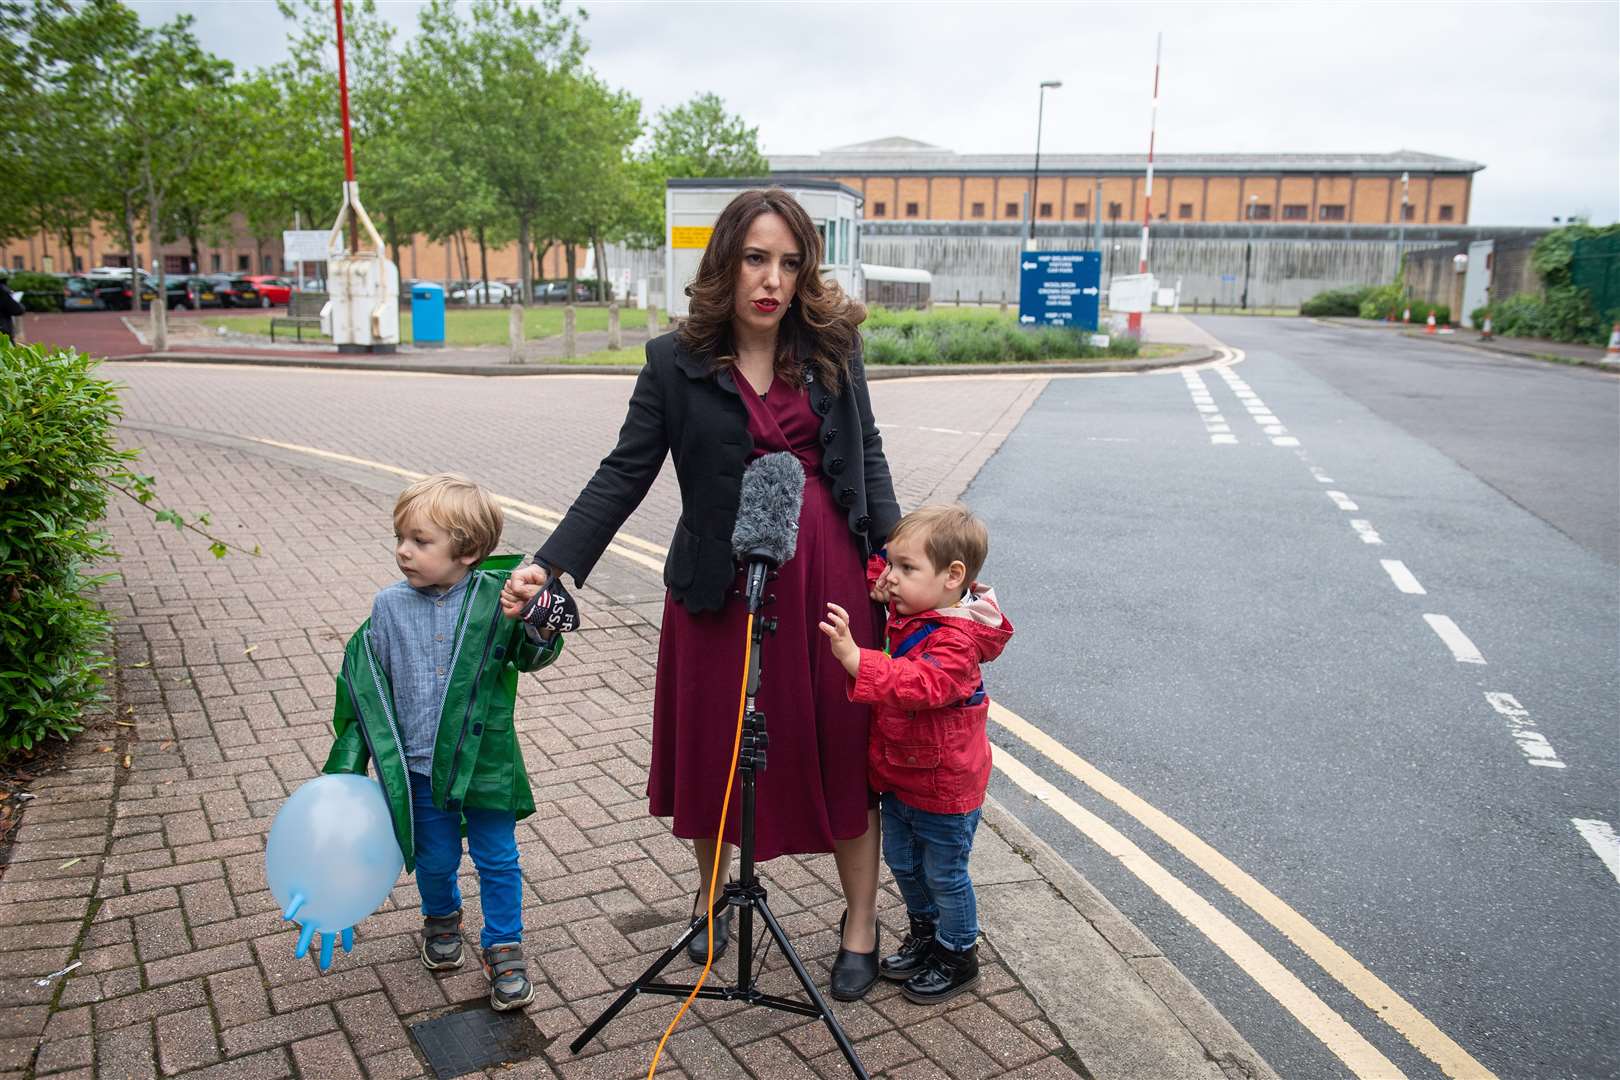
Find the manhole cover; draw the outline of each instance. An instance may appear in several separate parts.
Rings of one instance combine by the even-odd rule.
[[[511,1064],[532,1058],[543,1052],[550,1042],[522,1012],[498,1013],[481,1003],[475,1007],[412,1025],[410,1031],[439,1080],[448,1080],[495,1065]]]

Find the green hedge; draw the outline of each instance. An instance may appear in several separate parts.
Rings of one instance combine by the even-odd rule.
[[[95,361],[75,351],[5,344],[0,355],[0,515],[0,757],[79,730],[82,710],[101,696],[102,674],[111,663],[102,651],[110,618],[88,595],[103,578],[86,575],[89,564],[110,554],[105,535],[97,529],[106,507],[109,479],[124,475],[135,454],[116,448],[112,432],[120,410],[113,383],[94,377]]]
[[[1522,293],[1492,303],[1489,308],[1495,334],[1513,337],[1526,337],[1563,342],[1603,344],[1608,340],[1608,327],[1593,309],[1588,291],[1572,285],[1557,285],[1548,288],[1540,295]],[[1476,313],[1476,326],[1482,322],[1484,308]]]
[[[58,312],[63,310],[64,284],[62,279],[50,274],[20,271],[12,271],[7,284],[13,293],[23,292],[22,305],[28,312]]]
[[[1451,313],[1448,305],[1435,305],[1407,296],[1399,284],[1389,284],[1370,289],[1361,303],[1359,313],[1361,317],[1367,319],[1400,321],[1409,308],[1412,323],[1424,323],[1431,312],[1435,315],[1437,322],[1443,324],[1449,322]]]
[[[1141,343],[1123,335],[1114,336],[1106,349],[1089,344],[1090,331],[1050,327],[1022,329],[1013,315],[978,310],[894,311],[874,306],[863,328],[866,363],[902,365],[989,363],[1138,356]]]
[[[1378,286],[1356,286],[1323,291],[1302,303],[1300,310],[1301,315],[1315,317],[1358,317],[1362,304]]]

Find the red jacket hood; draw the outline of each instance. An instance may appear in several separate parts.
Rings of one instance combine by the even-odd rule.
[[[999,608],[993,588],[975,582],[960,602],[952,607],[905,615],[892,615],[889,624],[890,646],[897,646],[910,633],[924,623],[933,622],[966,634],[977,645],[979,662],[993,661],[1001,654],[1013,632],[1013,626]]]

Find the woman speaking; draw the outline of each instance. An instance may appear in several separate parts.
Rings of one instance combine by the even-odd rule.
[[[621,525],[643,500],[668,454],[673,455],[682,508],[663,573],[667,591],[658,655],[648,796],[652,815],[673,817],[673,834],[693,841],[701,870],[700,901],[706,901],[716,857],[729,867],[740,812],[732,806],[723,838],[717,835],[733,742],[746,620],[730,545],[745,465],[767,452],[792,452],[807,474],[796,551],[773,584],[776,633],[764,639],[759,707],[770,719],[770,765],[757,787],[756,857],[832,852],[847,903],[840,949],[832,970],[830,993],[841,1001],[860,999],[878,978],[878,816],[865,779],[869,710],[848,700],[845,675],[816,628],[829,600],[852,612],[852,633],[863,648],[877,645],[880,625],[866,585],[865,564],[900,516],[864,379],[858,327],[865,309],[819,275],[823,241],[805,210],[783,190],[740,193],[720,214],[689,293],[690,314],[677,331],[651,340],[616,444],[530,565],[511,575],[506,601],[513,608],[539,591],[551,574],[566,573],[582,583]],[[730,907],[715,918],[716,955],[730,930]],[[701,964],[708,949],[704,938],[693,938],[688,951]]]

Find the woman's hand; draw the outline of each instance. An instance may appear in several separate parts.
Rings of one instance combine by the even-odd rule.
[[[517,569],[511,573],[503,586],[500,602],[504,614],[508,617],[517,617],[525,603],[543,588],[549,579],[545,569],[538,565],[530,565]]]
[[[860,649],[853,639],[848,624],[848,613],[837,604],[828,602],[826,620],[819,624],[820,630],[828,637],[832,653],[852,679],[858,676],[860,660]]]

